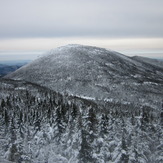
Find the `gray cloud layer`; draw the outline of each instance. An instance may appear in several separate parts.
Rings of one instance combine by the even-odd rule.
[[[163,37],[163,10],[162,8],[163,4],[163,0],[94,0],[59,0],[61,1],[53,0],[0,0],[0,38],[8,38],[31,37],[53,37],[78,36],[111,37]]]

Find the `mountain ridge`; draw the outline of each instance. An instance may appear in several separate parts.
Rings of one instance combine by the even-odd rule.
[[[163,94],[161,90],[163,87],[163,69],[154,65],[142,62],[114,51],[110,51],[103,48],[74,44],[69,45],[60,47],[52,50],[42,57],[37,59],[21,68],[15,72],[11,74],[6,76],[6,78],[10,78],[16,80],[24,80],[29,82],[36,83],[62,93],[66,93],[75,95],[80,96],[87,96],[100,99],[111,98],[120,100],[125,101],[134,102],[134,101],[138,103],[143,98],[146,102],[148,97],[143,97],[145,92],[147,92],[147,96],[151,96],[157,92]],[[159,102],[161,100],[159,96],[158,98]]]

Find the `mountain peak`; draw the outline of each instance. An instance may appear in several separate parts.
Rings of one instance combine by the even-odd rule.
[[[149,83],[159,84],[162,79],[163,70],[159,68],[154,67],[150,64],[138,61],[121,54],[117,52],[107,50],[103,48],[75,44],[71,44],[51,50],[47,55],[40,58],[21,68],[15,72],[5,77],[17,80],[23,80],[42,85],[59,92],[65,92],[76,95],[81,96],[85,96],[101,98],[117,98],[122,100],[126,100],[130,101],[134,99],[139,99],[141,96],[142,89],[139,85],[144,82]],[[135,94],[135,90],[137,90],[138,94]],[[145,87],[145,89],[149,89],[149,87]]]

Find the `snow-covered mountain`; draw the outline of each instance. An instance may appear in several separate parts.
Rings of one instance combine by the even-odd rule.
[[[138,57],[134,57],[130,58],[119,53],[100,48],[80,45],[68,45],[52,50],[47,54],[29,64],[24,66],[15,72],[0,79],[0,163],[8,162],[53,163],[156,163],[163,163],[163,69],[160,62],[154,60]]]
[[[163,91],[163,68],[151,61],[146,62],[140,58],[130,58],[126,56],[114,51],[110,51],[102,48],[87,46],[79,45],[69,45],[60,47],[50,51],[49,53],[27,65],[21,68],[15,72],[5,77],[8,78],[18,80],[23,80],[38,84],[49,88],[58,92],[71,94],[79,96],[100,99],[120,101],[124,102],[145,103],[149,103],[149,105],[155,105],[156,107],[160,106],[160,103],[162,99]]]

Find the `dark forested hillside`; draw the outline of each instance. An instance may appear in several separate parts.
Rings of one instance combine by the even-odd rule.
[[[34,84],[21,81],[17,81],[2,79],[0,81],[0,162],[7,162],[7,160],[12,162],[53,163],[78,163],[103,163],[112,162],[119,163],[124,162],[139,163],[161,163],[163,160],[163,117],[163,109],[160,102],[157,108],[144,104],[134,105],[131,103],[123,103],[115,101],[98,101],[84,99],[74,96],[62,95],[43,87]]]
[[[0,64],[0,77],[2,77],[12,72],[13,72],[21,67],[23,65],[19,66],[21,65],[8,65]]]

